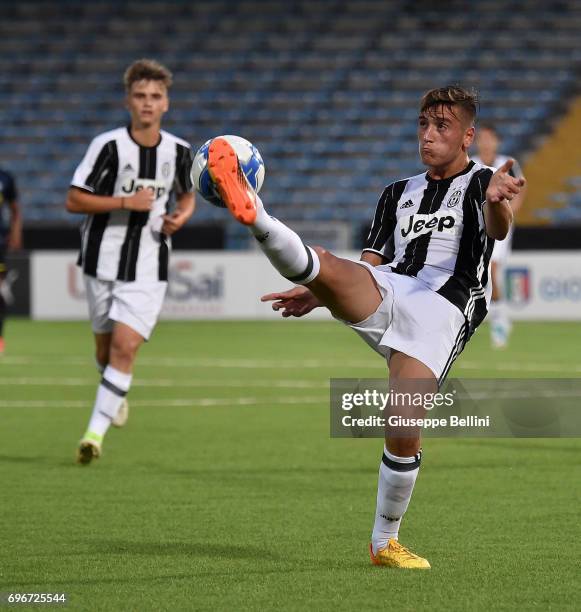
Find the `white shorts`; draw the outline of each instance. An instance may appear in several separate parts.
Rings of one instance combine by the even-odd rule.
[[[512,248],[512,243],[513,231],[511,227],[508,234],[504,240],[500,241],[495,241],[491,258],[491,262],[501,265],[505,264],[511,252]]]
[[[347,324],[363,338],[375,351],[389,359],[392,350],[397,350],[418,360],[427,366],[434,374],[440,383],[444,380],[456,358],[462,350],[466,341],[467,324],[464,316],[459,309],[443,297],[427,287],[416,278],[394,273],[389,266],[374,267],[364,262],[356,262],[369,269],[379,287],[383,300],[375,312],[366,319],[356,324]]]
[[[85,284],[92,328],[95,333],[111,333],[115,321],[123,323],[135,330],[146,340],[148,340],[160,314],[167,288],[167,282],[159,281],[151,281],[143,282],[105,281],[84,274]]]

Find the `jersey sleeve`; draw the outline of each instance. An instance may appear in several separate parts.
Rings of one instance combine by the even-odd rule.
[[[394,183],[384,189],[379,199],[370,231],[366,240],[363,252],[370,252],[378,254],[388,261],[392,260],[394,255],[393,250],[393,234],[397,223],[396,212],[396,203],[394,199]]]
[[[493,175],[493,170],[489,168],[484,168],[475,174],[472,180],[469,188],[476,203],[479,209],[481,211],[486,201],[486,191]]]
[[[98,195],[104,195],[102,188],[104,183],[110,184],[110,179],[116,175],[118,167],[117,149],[114,141],[97,137],[91,142],[85,155],[76,170],[71,181],[71,185]]]
[[[191,148],[177,143],[177,157],[174,183],[176,195],[194,192],[194,188],[191,176],[191,172],[193,161],[193,154]]]

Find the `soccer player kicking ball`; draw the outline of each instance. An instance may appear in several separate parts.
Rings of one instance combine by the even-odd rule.
[[[322,248],[305,246],[299,236],[275,218],[270,217],[244,177],[234,151],[224,139],[216,138],[209,147],[208,167],[219,192],[235,219],[248,226],[271,263],[286,278],[303,287],[262,297],[263,301],[274,300],[273,307],[285,316],[302,316],[318,306],[326,306],[334,317],[346,323],[388,361],[391,388],[404,388],[418,380],[427,381],[433,392],[442,383],[452,364],[486,314],[490,295],[488,264],[495,239],[503,239],[509,230],[513,216],[508,201],[518,194],[525,181],[510,176],[511,159],[495,172],[469,160],[467,152],[474,138],[477,96],[459,87],[445,87],[427,92],[421,99],[417,130],[420,156],[428,172],[390,184],[381,194],[366,246],[359,263],[339,258]],[[373,564],[405,568],[430,568],[429,563],[397,542],[402,517],[408,507],[421,462],[420,433],[412,437],[387,435],[379,471],[377,505],[370,549]]]
[[[139,348],[150,336],[160,313],[167,287],[170,238],[192,215],[195,203],[190,175],[192,160],[191,149],[185,141],[161,130],[161,119],[169,107],[168,91],[173,77],[166,67],[152,60],[140,60],[133,63],[125,72],[126,103],[131,119],[130,125],[103,133],[94,139],[74,175],[66,204],[68,212],[86,214],[82,232],[82,244],[78,263],[82,267],[95,341],[97,367],[102,374],[90,422],[78,446],[77,461],[85,465],[100,456],[104,436],[111,424],[122,426],[127,418],[128,407],[125,397],[131,385],[133,365]],[[168,211],[172,192],[176,194],[176,205],[173,213]]]

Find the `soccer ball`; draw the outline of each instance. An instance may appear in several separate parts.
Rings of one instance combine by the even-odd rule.
[[[243,171],[254,191],[258,193],[262,186],[265,175],[264,163],[260,154],[256,147],[244,138],[233,135],[219,136],[225,139],[233,148],[236,153]],[[212,138],[201,146],[197,152],[194,159],[191,172],[191,179],[196,190],[210,203],[219,207],[226,207],[221,198],[211,178],[207,167],[208,151]]]

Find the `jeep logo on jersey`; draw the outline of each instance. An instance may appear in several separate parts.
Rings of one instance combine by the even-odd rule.
[[[449,199],[447,203],[447,207],[450,208],[454,207],[460,202],[462,194],[462,190],[458,190],[454,191],[454,192]]]
[[[410,240],[418,236],[435,231],[445,233],[455,233],[456,215],[440,211],[430,214],[417,214],[402,218],[398,223],[402,237]]]
[[[124,193],[131,194],[135,193],[145,188],[151,190],[155,196],[155,200],[161,197],[166,193],[166,188],[164,184],[148,179],[128,179],[121,187],[121,189]]]

